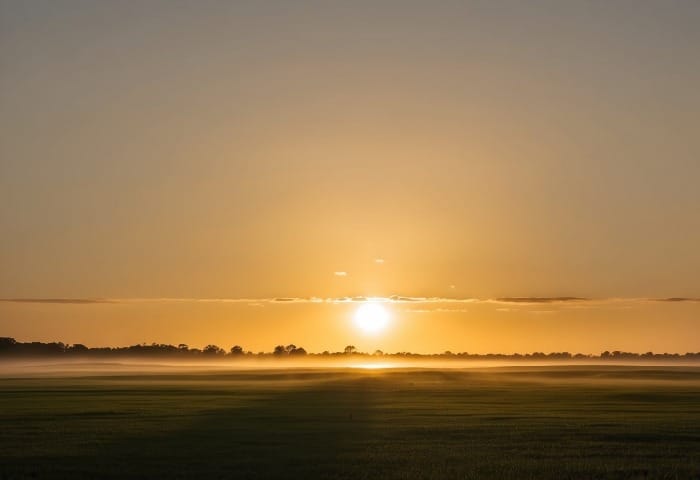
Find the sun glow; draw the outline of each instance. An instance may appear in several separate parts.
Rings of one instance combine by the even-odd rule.
[[[397,365],[390,363],[368,363],[352,365],[349,368],[353,368],[369,370],[377,370],[397,368]]]
[[[385,329],[389,322],[390,316],[388,311],[382,304],[373,302],[368,302],[361,305],[356,311],[354,315],[354,319],[355,325],[363,331],[372,334],[377,333]]]

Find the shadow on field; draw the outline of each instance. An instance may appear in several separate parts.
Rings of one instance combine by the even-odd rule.
[[[163,476],[177,478],[268,478],[293,475],[299,478],[318,477],[342,477],[353,469],[353,462],[362,452],[364,441],[377,419],[371,407],[375,402],[370,379],[352,382],[352,388],[344,388],[341,396],[335,383],[294,386],[266,393],[244,406],[236,405],[225,407],[225,390],[215,402],[215,408],[198,410],[194,416],[179,422],[171,416],[162,417],[164,432],[114,439],[108,443],[85,445],[88,455],[22,456],[20,463],[8,459],[0,469],[0,478],[122,478],[126,477],[151,478]],[[121,413],[107,408],[99,411],[71,414],[67,422],[76,417],[113,416]],[[267,382],[276,380],[272,374],[263,379]],[[129,415],[122,415],[124,423],[130,421]],[[163,395],[162,389],[154,394]]]
[[[510,371],[499,373],[427,370],[387,372],[346,372],[267,375],[197,376],[187,380],[206,379],[207,389],[192,383],[184,393],[167,389],[142,390],[142,402],[157,394],[163,397],[153,408],[153,427],[135,435],[110,437],[108,442],[89,441],[70,455],[27,455],[3,460],[3,478],[239,478],[442,479],[446,478],[483,479],[604,479],[700,478],[700,391],[697,386],[698,371],[686,375],[687,384],[634,383],[645,377],[637,371],[630,385],[606,382],[601,386],[586,380],[586,375],[602,375],[598,372],[575,371],[576,385],[560,382],[560,373]],[[135,414],[109,410],[110,393],[102,407],[91,414],[120,416],[117,422],[142,422]],[[240,392],[229,385],[242,378],[251,383],[244,387],[252,395],[243,403],[236,400]],[[199,402],[189,415],[177,416],[178,409],[189,409],[187,402]],[[298,382],[271,389],[268,385],[291,380]],[[63,419],[63,428],[70,430],[73,419]],[[617,380],[621,373],[613,372],[608,375]],[[61,442],[61,431],[51,433]]]

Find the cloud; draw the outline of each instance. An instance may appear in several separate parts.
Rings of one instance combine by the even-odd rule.
[[[412,313],[464,313],[468,312],[468,309],[462,308],[436,308],[428,309],[424,308],[420,309],[408,308],[404,311]]]
[[[558,303],[571,302],[584,302],[591,301],[590,298],[567,296],[560,297],[502,297],[491,300],[495,303],[506,303],[529,304]]]
[[[418,303],[477,303],[489,300],[482,300],[475,298],[463,298],[441,297],[415,297],[394,295],[387,298],[389,301],[399,303],[413,302]]]
[[[496,310],[503,311],[511,310],[521,307],[550,304],[568,308],[591,308],[603,306],[630,305],[655,302],[664,303],[700,303],[700,297],[628,298],[615,297],[611,298],[591,298],[571,296],[547,297],[499,297],[495,298],[451,297],[420,297],[397,295],[390,296],[355,296],[333,297],[285,297],[253,298],[248,297],[214,298],[163,297],[143,298],[0,298],[0,303],[24,303],[78,305],[155,303],[210,303],[243,304],[254,306],[281,304],[325,303],[329,304],[367,302],[408,303],[416,305],[423,304],[434,304],[432,311],[436,310],[438,304],[493,304],[506,306]]]
[[[377,258],[373,261],[375,261],[375,263],[380,264],[384,264],[385,262],[386,261],[382,258]]]
[[[118,300],[114,299],[103,299],[81,298],[9,298],[7,299],[0,299],[0,302],[11,303],[28,303],[51,304],[72,304],[76,305],[91,304],[107,304],[122,303]]]
[[[667,297],[669,298],[664,298],[650,299],[651,301],[662,302],[676,303],[685,302],[700,302],[700,298],[686,297]]]
[[[415,302],[423,300],[421,298],[407,297],[403,297],[395,295],[390,297],[389,296],[389,300],[395,302]]]
[[[334,274],[335,276],[344,277],[348,275],[348,273],[344,271],[335,271]]]

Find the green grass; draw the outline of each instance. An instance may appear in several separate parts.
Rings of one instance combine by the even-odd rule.
[[[674,479],[700,478],[700,369],[677,367],[525,367],[506,369],[456,370],[288,370],[106,375],[57,378],[0,378],[0,478],[116,478],[133,477],[208,478],[487,479],[614,479],[643,478]]]

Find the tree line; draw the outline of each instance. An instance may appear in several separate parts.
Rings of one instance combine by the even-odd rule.
[[[234,345],[227,350],[213,344],[208,345],[203,348],[192,348],[186,344],[171,345],[154,343],[133,345],[124,347],[88,347],[82,344],[66,344],[62,342],[19,342],[10,337],[0,337],[0,358],[29,357],[134,357],[185,358],[278,358],[320,357],[325,358],[354,356],[359,357],[376,357],[430,359],[496,360],[505,361],[521,360],[530,361],[573,360],[619,360],[624,361],[647,360],[659,360],[700,361],[700,352],[676,353],[638,353],[619,351],[605,351],[598,355],[563,352],[553,352],[549,353],[537,352],[521,354],[476,354],[465,352],[454,353],[450,351],[434,354],[421,354],[403,351],[392,353],[386,353],[380,350],[372,352],[362,352],[352,345],[348,345],[341,351],[324,351],[320,353],[309,353],[303,348],[292,344],[275,346],[272,351],[267,352],[263,351],[257,352],[248,351],[239,345]]]

